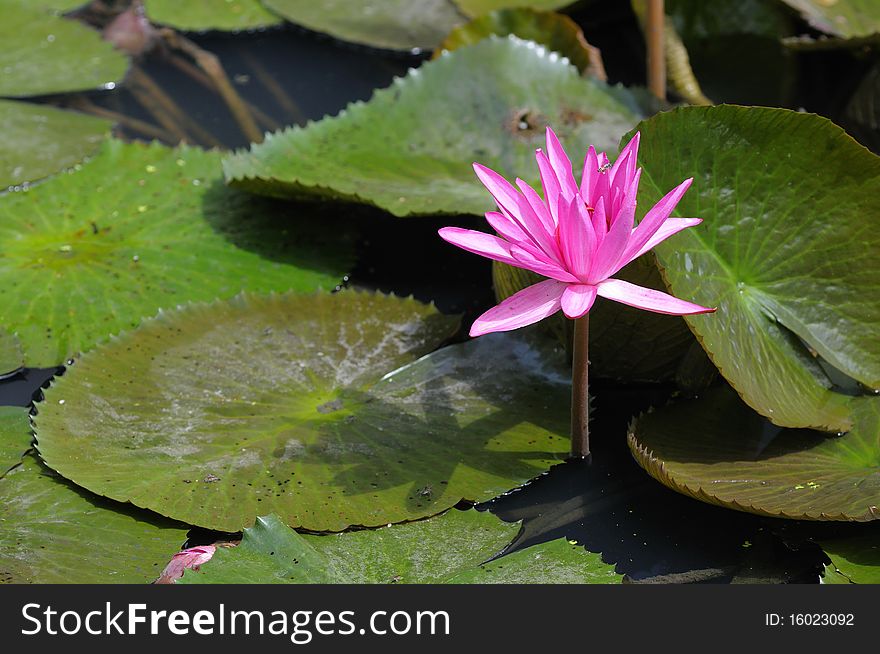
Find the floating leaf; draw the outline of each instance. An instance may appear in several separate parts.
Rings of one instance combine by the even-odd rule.
[[[450,53],[415,70],[388,89],[378,91],[368,103],[355,103],[337,117],[267,136],[265,142],[223,160],[229,182],[257,193],[284,196],[308,194],[364,201],[399,215],[449,213],[482,213],[492,208],[491,198],[473,174],[471,163],[476,160],[510,177],[520,176],[533,183],[538,182],[533,150],[543,144],[545,125],[551,124],[571,151],[584,150],[592,143],[603,149],[613,149],[619,136],[637,121],[635,98],[622,88],[611,88],[595,80],[581,78],[573,66],[538,45],[511,37],[504,39],[493,37]]]
[[[372,0],[368,3],[345,0],[327,0],[317,3],[312,0],[263,0],[263,4],[269,9],[290,21],[317,32],[322,32],[343,40],[379,48],[402,50],[434,49],[454,26],[465,20],[451,0]]]
[[[85,356],[47,391],[37,417],[38,448],[50,467],[94,492],[145,507],[189,523],[225,531],[238,531],[266,511],[277,513],[290,525],[316,531],[339,531],[353,525],[376,526],[438,514],[464,499],[484,501],[525,482],[565,456],[570,385],[564,363],[515,336],[500,335],[451,346],[418,360],[445,339],[458,321],[414,301],[353,291],[330,295],[249,296],[164,314]]]
[[[522,8],[535,10],[554,11],[572,5],[577,0],[454,0],[461,11],[470,16],[474,17],[497,10]]]
[[[880,5],[874,0],[782,0],[788,5],[798,11],[816,29],[838,37],[846,39],[876,35],[880,30]]]
[[[31,439],[27,409],[1,407],[0,412],[0,467],[5,472],[9,461],[19,464],[0,478],[0,513],[3,527],[0,531],[0,583],[146,583],[156,579],[164,564],[185,540],[187,530],[185,526],[96,497],[59,478],[32,454],[22,455],[28,448]]]
[[[34,181],[73,166],[97,150],[100,144],[109,134],[112,124],[107,120],[43,105],[36,105],[0,99],[0,189]]]
[[[183,30],[200,32],[212,30],[231,31],[249,30],[279,25],[282,21],[278,16],[265,9],[259,0],[190,0],[182,3],[177,0],[146,0],[144,4],[147,16],[151,21]]]
[[[29,415],[28,409],[19,407],[0,406],[0,479],[4,476],[9,470],[20,463],[24,454],[31,446]]]
[[[0,14],[4,15],[0,27],[0,41],[3,45],[0,55],[0,96],[20,97],[105,88],[113,85],[122,79],[128,66],[127,58],[102,39],[98,32],[79,22],[53,15],[42,8],[24,0],[0,0]]]
[[[628,439],[630,448],[639,464],[658,480],[673,489],[706,502],[757,514],[809,520],[871,521],[880,517],[880,398],[857,398],[852,401],[853,429],[844,435],[836,437],[805,429],[784,429],[775,427],[750,410],[727,386],[706,391],[700,399],[680,402],[640,417],[631,426]]]
[[[880,584],[880,532],[872,524],[872,528],[866,529],[858,535],[840,535],[835,537],[818,539],[821,546],[832,562],[826,569],[823,582],[834,584],[847,584],[851,583],[866,584]]]
[[[186,526],[96,497],[59,478],[33,455],[26,455],[20,465],[0,479],[0,506],[3,512],[3,528],[0,532],[0,583],[148,583],[158,576],[164,564],[186,539]]]
[[[245,529],[242,543],[235,548],[219,549],[210,562],[202,565],[199,572],[186,572],[181,583],[358,583],[375,584],[404,583],[618,583],[621,577],[600,557],[562,539],[535,546],[484,564],[503,550],[519,532],[519,523],[506,523],[487,512],[453,510],[435,518],[377,529],[318,536],[297,534],[274,515],[258,518],[254,527]]]
[[[18,372],[24,367],[24,362],[23,355],[20,344],[16,336],[0,329],[0,380]]]
[[[703,305],[719,307],[716,314],[685,318],[720,371],[754,409],[781,426],[842,430],[849,427],[845,396],[830,389],[833,385],[808,347],[841,372],[872,388],[880,388],[880,259],[874,255],[880,248],[880,161],[825,118],[778,109],[724,106],[681,108],[642,123],[640,158],[644,168],[639,198],[640,207],[650,206],[685,177],[696,179],[676,209],[677,215],[702,217],[705,221],[653,249],[672,293]]]
[[[155,313],[160,307],[233,296],[245,289],[258,291],[332,289],[350,265],[352,244],[338,227],[328,233],[326,219],[316,221],[315,210],[264,202],[223,186],[218,153],[189,148],[171,149],[158,145],[127,144],[113,140],[106,142],[99,155],[74,172],[58,176],[26,191],[13,192],[0,197],[3,223],[0,227],[0,324],[18,334],[29,367],[50,367]]]
[[[579,25],[567,16],[551,12],[542,12],[529,9],[510,9],[496,11],[479,17],[468,23],[454,29],[445,39],[435,53],[434,58],[440,56],[442,50],[450,51],[467,45],[471,45],[492,35],[503,36],[514,35],[522,39],[536,42],[564,56],[584,74],[606,81],[607,79],[599,50],[588,43]]]

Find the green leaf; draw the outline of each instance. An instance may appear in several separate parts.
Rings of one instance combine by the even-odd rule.
[[[0,406],[0,479],[13,467],[20,464],[23,456],[31,446],[31,434],[28,409],[19,407]]]
[[[450,213],[482,213],[492,208],[492,199],[475,177],[471,164],[476,160],[511,178],[518,176],[535,184],[538,179],[533,150],[543,144],[545,126],[551,124],[572,153],[586,150],[591,143],[600,149],[613,149],[618,137],[638,120],[635,97],[622,88],[611,88],[595,80],[581,78],[574,67],[542,47],[511,37],[504,39],[493,37],[426,63],[388,89],[377,91],[368,103],[354,103],[336,117],[267,136],[266,142],[224,159],[224,170],[230,183],[258,193],[281,196],[318,195],[372,203],[396,215]]]
[[[379,48],[399,50],[434,49],[452,28],[465,20],[451,0],[372,0],[368,3],[345,0],[327,0],[317,3],[312,0],[263,0],[263,4],[272,11],[292,22],[317,32],[322,32],[343,40]]]
[[[54,366],[163,308],[185,302],[233,297],[244,289],[257,291],[332,289],[351,264],[353,245],[338,222],[333,230],[328,230],[327,219],[317,209],[260,201],[223,185],[218,153],[189,148],[171,149],[158,145],[127,144],[114,140],[105,142],[99,155],[74,172],[57,176],[27,191],[13,192],[0,197],[0,209],[4,217],[0,232],[0,324],[19,336],[29,367]]]
[[[724,106],[681,108],[641,123],[641,160],[644,169],[638,204],[649,207],[688,176],[696,180],[676,209],[676,215],[701,217],[705,221],[654,248],[667,285],[675,296],[718,309],[717,313],[685,318],[720,371],[753,408],[780,426],[841,430],[849,428],[845,396],[832,390],[832,383],[809,348],[840,371],[871,388],[880,388],[880,259],[874,255],[880,248],[880,161],[825,118],[778,109]]]
[[[186,539],[187,527],[89,494],[60,478],[32,455],[26,455],[20,464],[0,479],[0,505],[3,517],[0,532],[0,583],[149,583],[159,576],[165,564]]]
[[[460,10],[471,17],[479,16],[496,10],[521,8],[548,11],[554,11],[572,5],[577,0],[454,0]]]
[[[838,37],[847,39],[874,35],[880,32],[880,5],[874,0],[835,0],[831,2],[824,0],[782,0],[788,5],[798,11],[816,29]]]
[[[13,334],[0,330],[0,380],[19,372],[24,366],[24,359],[20,344],[17,337]]]
[[[199,32],[212,30],[229,31],[249,30],[277,25],[282,22],[278,16],[265,9],[259,0],[189,0],[183,3],[176,0],[146,0],[144,4],[147,15],[152,22],[163,24],[182,30]]]
[[[0,189],[35,181],[75,165],[97,150],[100,144],[109,134],[112,125],[110,121],[45,105],[36,105],[0,99]]]
[[[91,491],[147,508],[194,525],[235,532],[265,512],[277,512],[289,525],[316,531],[339,531],[353,525],[374,526],[435,515],[465,499],[482,502],[529,480],[566,456],[570,386],[564,362],[552,352],[536,349],[517,335],[495,335],[443,349],[419,359],[447,337],[458,322],[410,299],[348,291],[330,295],[243,296],[229,302],[195,306],[162,315],[84,356],[49,389],[36,417],[39,451],[50,466]]]
[[[830,566],[826,566],[824,582],[832,584],[880,584],[880,531],[873,525],[856,535],[841,534],[835,537],[818,539],[821,546],[832,562]]]
[[[0,14],[4,15],[0,27],[0,41],[3,45],[0,55],[0,96],[23,97],[112,87],[122,79],[128,66],[128,59],[103,40],[98,32],[79,22],[53,15],[44,9],[24,0],[0,0]]]
[[[568,16],[551,12],[543,12],[530,9],[505,9],[480,16],[470,22],[452,30],[435,53],[435,58],[441,55],[441,50],[450,51],[467,45],[471,45],[492,35],[503,36],[514,35],[522,39],[534,41],[566,57],[583,75],[590,75],[604,81],[606,77],[600,53],[598,49],[588,44],[580,27]]]
[[[705,392],[700,399],[680,402],[641,416],[631,425],[628,443],[637,462],[654,477],[671,488],[702,501],[761,515],[810,520],[867,521],[880,519],[880,398],[856,398],[852,400],[853,429],[838,438],[806,429],[784,429],[775,427],[750,410],[727,386]]]
[[[487,512],[453,510],[438,517],[401,525],[330,535],[301,535],[290,529],[275,515],[258,518],[254,527],[245,529],[241,544],[235,548],[219,549],[210,562],[203,564],[198,572],[187,572],[180,583],[355,583],[378,584],[401,583],[618,583],[620,579],[613,566],[602,562],[601,557],[560,539],[508,555],[487,564],[483,563],[500,553],[519,532],[519,523],[506,523]]]

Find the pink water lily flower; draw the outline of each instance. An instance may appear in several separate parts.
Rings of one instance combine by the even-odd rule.
[[[635,227],[636,200],[641,169],[636,167],[640,133],[632,138],[613,165],[591,145],[586,155],[579,186],[572,172],[572,165],[552,129],[546,129],[547,153],[537,149],[536,155],[544,197],[519,178],[515,187],[494,171],[475,162],[475,173],[496,200],[499,211],[485,214],[496,235],[454,227],[444,227],[438,232],[443,239],[465,250],[545,276],[549,279],[525,288],[481,315],[470,329],[471,336],[516,329],[538,321],[560,310],[569,318],[576,319],[588,313],[598,295],[628,305],[663,314],[684,315],[711,312],[715,310],[685,301],[668,294],[612,278],[621,268],[677,232],[700,223],[700,218],[674,218],[669,216],[693,180],[689,178],[665,195]]]

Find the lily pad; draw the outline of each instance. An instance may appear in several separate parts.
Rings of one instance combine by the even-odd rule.
[[[695,183],[677,206],[676,215],[702,217],[704,223],[653,249],[672,294],[719,310],[715,314],[685,318],[712,360],[750,406],[779,426],[808,427],[832,431],[849,429],[847,397],[833,390],[815,355],[870,388],[880,388],[880,259],[874,255],[880,248],[880,159],[862,147],[831,122],[818,116],[768,108],[723,106],[680,108],[642,123],[640,158],[643,168],[639,206],[651,206],[684,178],[695,177]]]
[[[24,359],[20,344],[16,336],[0,329],[0,380],[1,380],[16,373],[24,367]]]
[[[368,3],[345,0],[327,0],[317,3],[312,0],[263,0],[263,4],[272,11],[292,22],[314,31],[328,34],[339,39],[378,48],[398,50],[413,50],[432,49],[437,46],[451,29],[465,20],[452,0],[372,0]]]
[[[442,50],[450,51],[467,45],[471,45],[492,35],[502,36],[513,35],[525,40],[530,40],[545,46],[549,49],[563,55],[585,75],[589,75],[605,81],[606,77],[600,51],[587,42],[581,28],[569,17],[558,13],[537,11],[530,9],[504,9],[480,16],[468,23],[452,30],[435,53],[435,58],[439,56]]]
[[[54,15],[44,8],[24,0],[0,0],[0,14],[4,15],[0,27],[0,42],[4,43],[0,55],[0,97],[22,97],[106,88],[112,87],[123,78],[128,66],[128,59],[101,38],[98,32],[79,22]]]
[[[39,451],[50,466],[91,491],[148,508],[185,522],[224,531],[237,531],[267,511],[279,514],[289,525],[316,531],[339,531],[353,525],[376,526],[434,515],[464,500],[484,501],[526,482],[566,456],[569,385],[565,362],[513,335],[499,335],[445,348],[423,358],[451,333],[458,321],[410,299],[348,291],[330,295],[242,296],[230,302],[194,306],[159,317],[84,356],[48,390],[36,418]]]
[[[19,407],[0,406],[0,479],[13,467],[20,464],[23,456],[31,446],[31,435],[28,409]]]
[[[263,143],[224,159],[224,169],[229,183],[257,193],[281,196],[317,195],[367,202],[399,216],[414,214],[461,213],[481,214],[492,208],[491,198],[473,174],[471,163],[476,160],[507,176],[538,182],[533,150],[543,144],[545,126],[550,123],[571,151],[586,150],[589,144],[613,150],[619,136],[638,120],[635,96],[626,90],[581,77],[574,66],[540,46],[512,37],[491,37],[476,44],[450,52],[395,81],[391,88],[377,91],[369,102],[353,104],[334,118],[268,135]]]
[[[753,412],[727,386],[706,391],[700,399],[680,402],[642,416],[631,425],[628,440],[633,456],[648,473],[671,488],[702,501],[761,515],[811,520],[866,521],[880,518],[880,398],[857,398],[852,401],[853,429],[837,437],[806,429],[783,429],[774,426]]]
[[[327,218],[316,209],[260,201],[223,185],[218,153],[184,147],[178,149],[108,140],[97,156],[70,174],[62,174],[28,190],[8,193],[0,198],[3,221],[0,231],[0,324],[19,336],[29,367],[51,367],[154,314],[160,307],[233,296],[245,289],[259,291],[333,289],[351,264],[353,245],[338,221],[332,235],[327,233]]]
[[[31,454],[23,454],[30,447],[31,437],[27,409],[2,407],[0,411],[0,469],[7,474],[0,476],[0,583],[148,583],[157,577],[164,564],[186,539],[187,528],[180,524],[96,497],[60,478]],[[8,463],[16,466],[9,471]]]
[[[21,464],[0,478],[0,504],[3,514],[3,527],[0,531],[0,583],[75,583],[79,584],[122,583],[149,583],[159,575],[164,564],[185,541],[188,528],[184,525],[91,495],[60,478],[38,460],[36,456],[29,454],[24,457]]]
[[[182,30],[199,32],[215,30],[222,31],[234,31],[249,30],[279,25],[282,21],[278,16],[264,8],[259,0],[189,0],[183,3],[176,0],[146,0],[144,5],[148,18],[152,21]]]
[[[112,123],[107,120],[43,105],[36,105],[0,99],[0,189],[35,181],[75,165],[97,150],[101,142],[109,135]]]
[[[496,10],[521,8],[548,11],[554,11],[573,4],[578,0],[454,0],[462,12],[472,17],[483,15]]]
[[[861,534],[848,536],[844,535],[830,538],[820,538],[819,543],[832,562],[826,569],[823,582],[831,584],[880,584],[880,531],[872,526]]]
[[[874,35],[880,32],[880,5],[874,0],[835,0],[831,3],[827,0],[782,0],[788,5],[798,11],[817,30],[845,39],[862,37]]]
[[[500,553],[519,532],[520,523],[504,523],[490,513],[452,510],[435,518],[377,529],[319,536],[298,534],[273,515],[257,519],[255,526],[245,529],[242,543],[235,548],[219,549],[210,562],[203,564],[198,572],[186,572],[181,583],[363,583],[367,584],[410,583],[619,583],[621,577],[614,572],[614,566],[603,562],[600,556],[561,539],[519,551],[489,563],[484,562]]]

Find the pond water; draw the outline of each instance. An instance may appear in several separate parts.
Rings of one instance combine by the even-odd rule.
[[[815,525],[763,518],[699,503],[663,487],[635,464],[626,446],[627,427],[634,414],[669,400],[673,389],[663,387],[625,387],[597,379],[592,388],[596,396],[593,427],[594,462],[574,461],[562,464],[518,490],[481,506],[508,521],[524,520],[524,527],[514,549],[565,536],[615,564],[628,581],[818,583],[826,558],[819,548],[808,540]],[[294,28],[249,35],[196,37],[198,44],[219,56],[241,95],[266,115],[265,122],[280,125],[299,123],[336,113],[350,101],[368,99],[374,89],[383,87],[423,59],[417,56],[391,55],[347,45]],[[462,313],[464,325],[493,303],[489,261],[452,248],[435,236],[437,228],[451,224],[475,226],[475,218],[397,219],[362,206],[345,207],[361,226],[357,264],[339,284],[380,290],[434,302],[445,313]],[[249,143],[219,99],[161,56],[151,55],[138,64],[215,141],[230,149]],[[588,30],[588,39],[604,49],[612,81],[630,81],[641,55],[638,48]],[[0,383],[0,404],[26,406],[56,370],[27,370]],[[137,119],[149,121],[149,113],[128,90],[119,89],[110,93],[86,94],[88,101]],[[200,529],[191,533],[190,544],[213,541],[215,534]],[[134,128],[124,126],[120,133],[129,138],[146,138]]]

